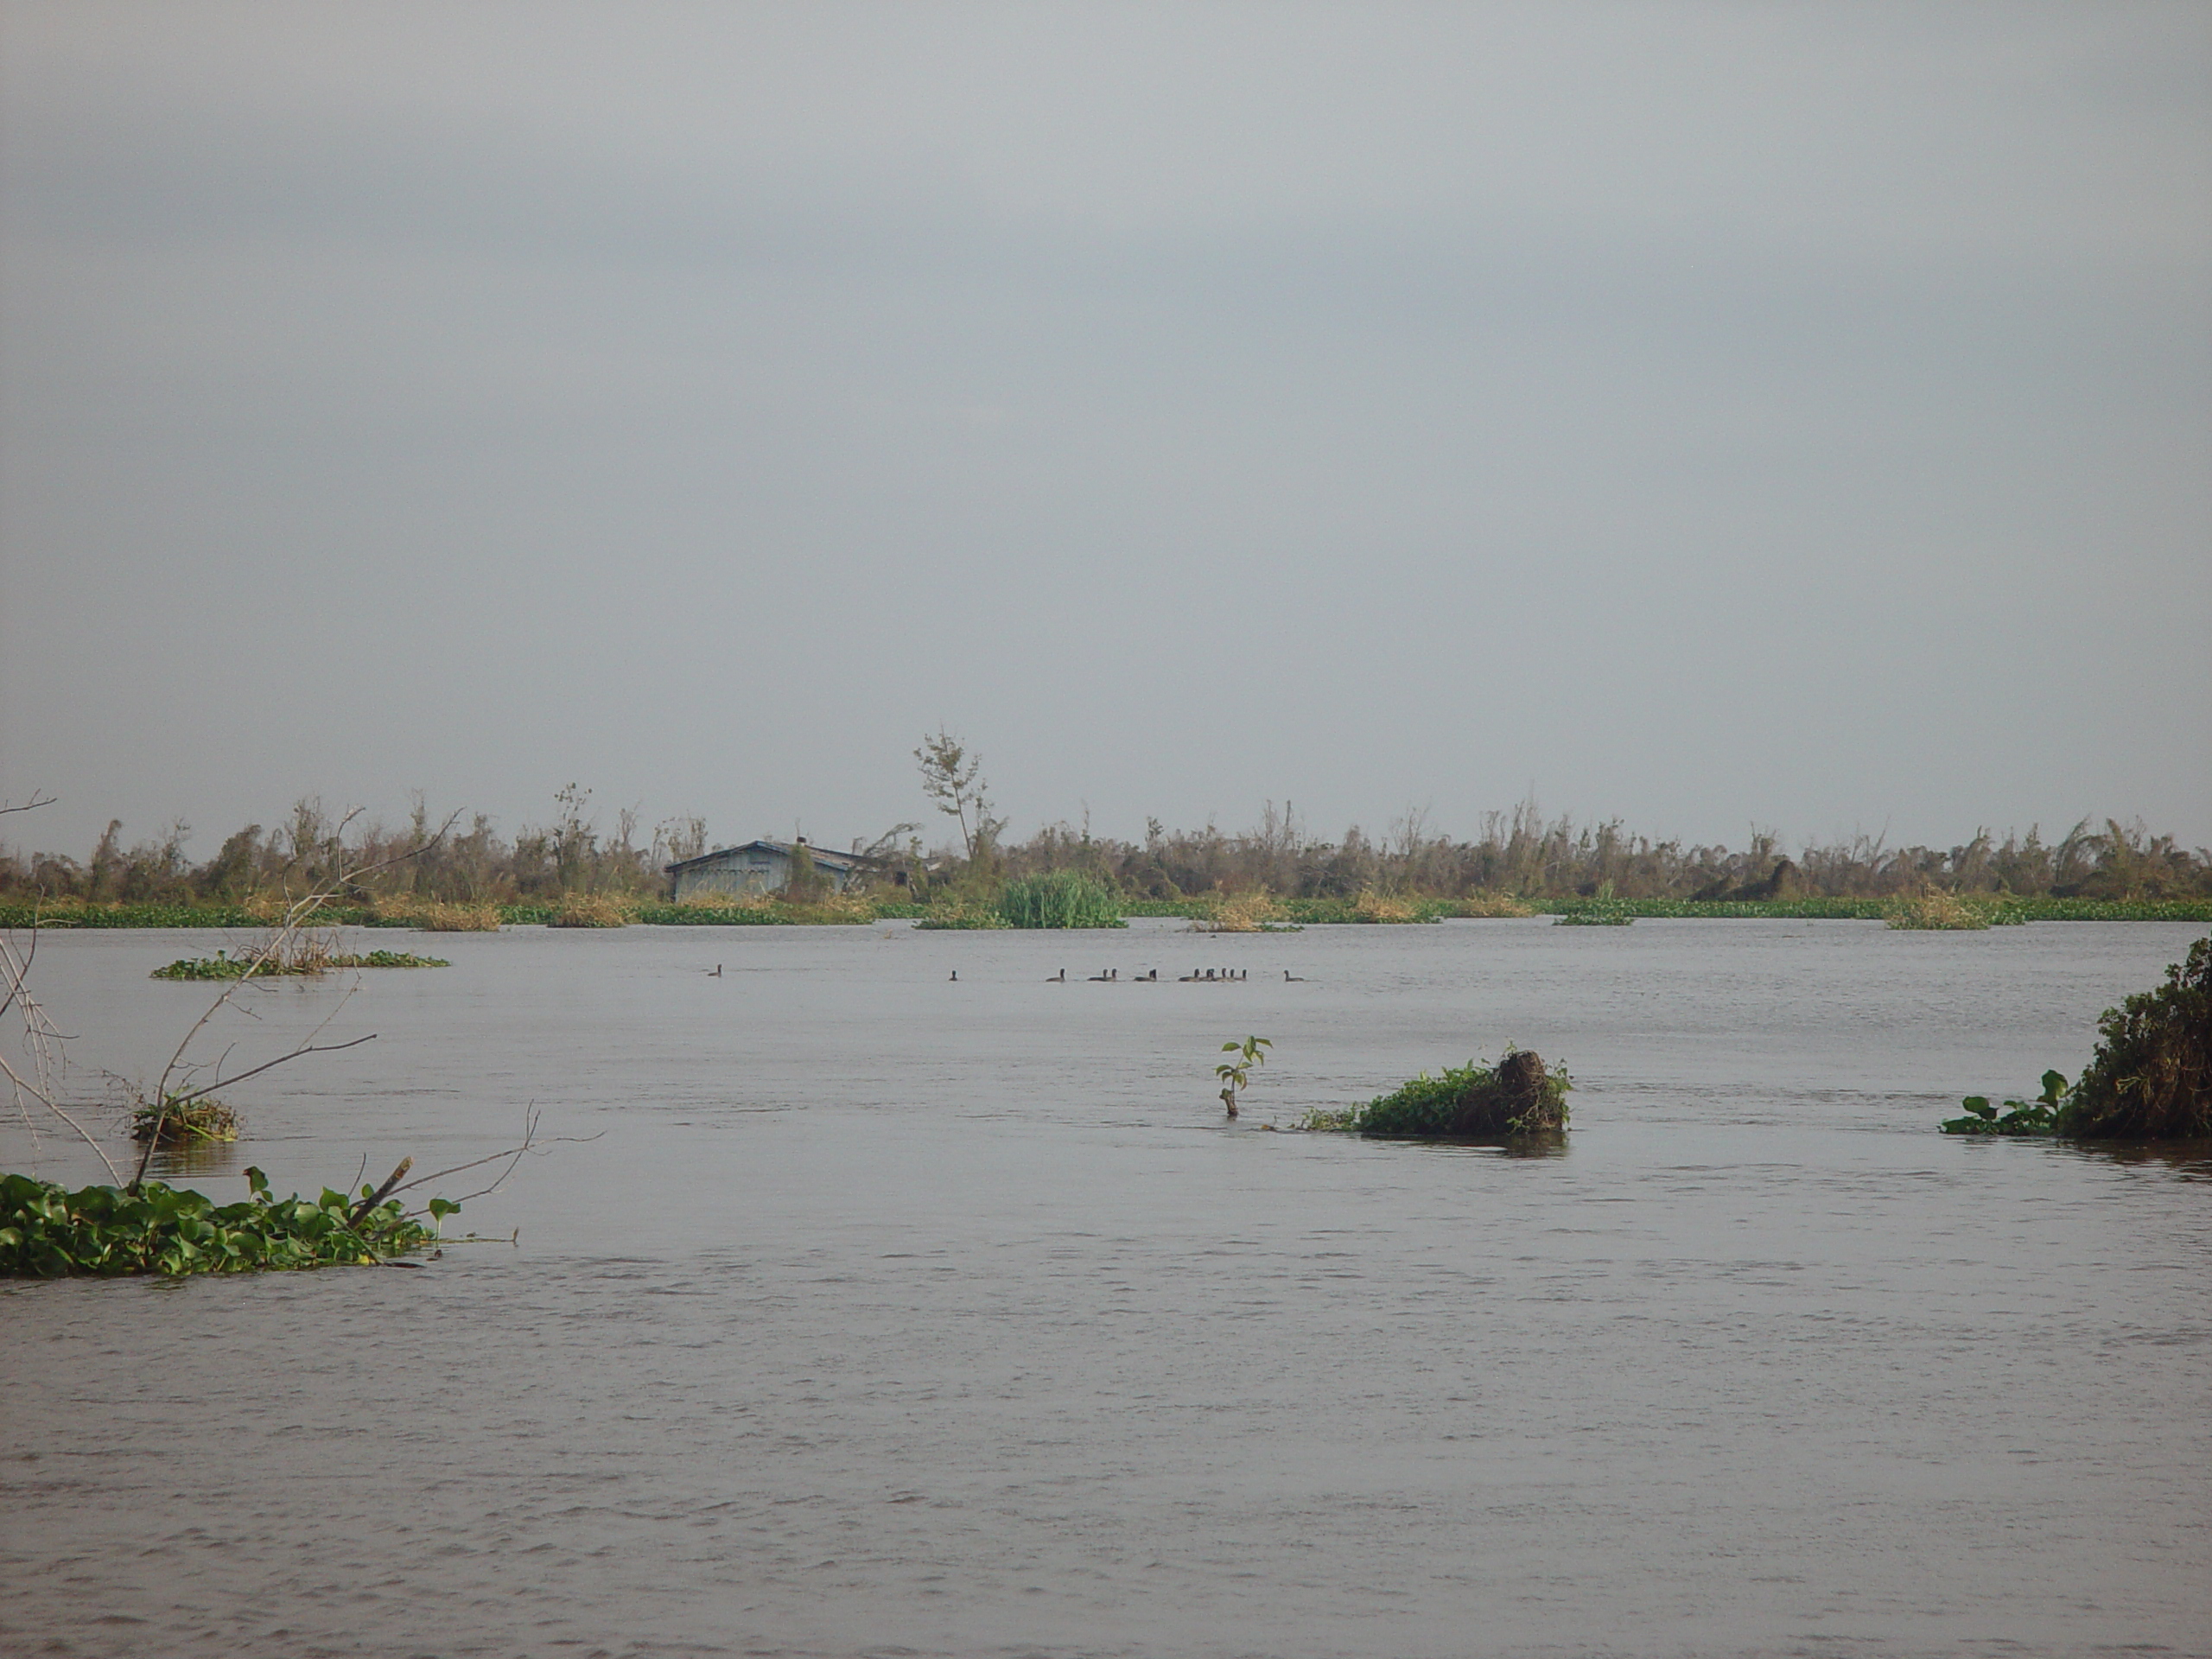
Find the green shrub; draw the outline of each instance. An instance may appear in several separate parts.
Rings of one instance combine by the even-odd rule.
[[[996,913],[1007,926],[1025,929],[1116,928],[1127,926],[1120,914],[1120,896],[1110,886],[1087,873],[1073,870],[1057,870],[1016,879],[1007,883],[997,899]]]
[[[2057,1132],[2074,1138],[2164,1141],[2212,1137],[2212,936],[2194,944],[2183,963],[2170,966],[2164,986],[2128,997],[2120,1007],[2107,1010],[2098,1024],[2102,1040],[2057,1119]]]

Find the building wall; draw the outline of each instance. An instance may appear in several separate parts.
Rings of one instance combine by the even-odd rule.
[[[740,849],[711,855],[709,859],[678,872],[674,880],[674,899],[679,902],[696,893],[726,893],[734,897],[781,891],[789,882],[792,861],[785,852],[769,849]],[[850,873],[818,862],[816,870],[828,880],[834,890],[842,891],[850,880]]]

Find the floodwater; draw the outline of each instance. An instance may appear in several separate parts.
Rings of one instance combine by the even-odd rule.
[[[2023,1655],[2212,1650],[2212,1163],[1938,1136],[1961,1093],[2032,1092],[2045,1066],[2079,1069],[2102,1007],[2153,982],[2201,928],[2083,923],[1929,935],[1851,923],[1680,922],[1567,930],[1539,919],[1205,938],[1154,923],[1107,935],[917,933],[904,926],[374,937],[454,958],[451,969],[259,988],[226,1035],[243,1066],[328,1019],[324,1040],[380,1035],[239,1086],[250,1139],[192,1178],[226,1199],[257,1161],[284,1192],[462,1162],[512,1141],[533,1102],[555,1141],[449,1225],[496,1236],[413,1270],[0,1286],[0,1652],[106,1656],[296,1655]],[[1343,1104],[1511,1041],[1567,1063],[1579,1082],[1566,1148],[1534,1156],[1267,1132],[1310,1106]],[[84,933],[41,941],[39,981],[73,1043],[77,1093],[154,1071],[209,991],[144,977],[216,935]],[[1238,1125],[1224,1122],[1211,1066],[1248,1033],[1274,1040]],[[0,1128],[0,1166],[92,1179],[82,1148]],[[1236,983],[1174,983],[1205,965],[1249,972]]]

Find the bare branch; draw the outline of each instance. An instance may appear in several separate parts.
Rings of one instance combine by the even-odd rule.
[[[197,1089],[188,1090],[166,1097],[168,1107],[181,1106],[308,1054],[343,1051],[376,1039],[378,1033],[371,1033],[340,1044],[304,1046],[248,1070]]]
[[[582,1143],[598,1140],[603,1133],[583,1136],[554,1136],[541,1143],[537,1132],[543,1114],[532,1109],[526,1121],[524,1139],[518,1146],[501,1150],[468,1162],[416,1178],[392,1191],[396,1194],[448,1176],[506,1159],[508,1166],[491,1185],[455,1201],[461,1204],[494,1192],[505,1181],[524,1154],[542,1151],[543,1145]]]
[[[357,1224],[392,1192],[412,1166],[413,1159],[410,1156],[404,1158],[384,1183],[373,1192],[363,1198],[349,1214],[348,1224]]]

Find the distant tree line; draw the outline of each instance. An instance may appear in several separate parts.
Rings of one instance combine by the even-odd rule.
[[[1777,834],[1755,829],[1741,849],[1637,836],[1616,819],[1578,825],[1569,816],[1547,820],[1532,802],[1486,816],[1471,840],[1432,831],[1421,813],[1408,815],[1377,837],[1354,825],[1333,842],[1308,836],[1293,810],[1268,804],[1255,829],[1171,830],[1151,820],[1142,843],[1095,837],[1065,823],[1047,828],[1024,843],[991,850],[1008,875],[1066,868],[1090,869],[1134,896],[1166,899],[1217,891],[1265,890],[1287,898],[1330,898],[1373,892],[1444,899],[1487,891],[1552,899],[1608,893],[1621,898],[1750,899],[1814,895],[1877,898],[1924,889],[2120,899],[2212,896],[2212,850],[2187,850],[2139,823],[2083,821],[2048,843],[2036,829],[1998,839],[1986,830],[1954,847],[1890,846],[1883,836],[1862,835],[1786,855]]]
[[[862,843],[911,877],[913,897],[977,892],[1020,876],[1074,869],[1098,876],[1130,898],[1166,899],[1264,890],[1284,898],[1332,898],[1378,893],[1447,899],[1488,892],[1553,899],[1606,893],[1623,898],[1880,897],[1925,890],[2117,899],[2212,897],[2212,851],[2185,849],[2137,823],[2083,821],[2049,842],[2034,829],[1999,840],[1986,830],[1953,848],[1896,846],[1869,835],[1787,853],[1774,833],[1755,830],[1740,849],[1632,835],[1618,819],[1578,825],[1569,816],[1548,820],[1533,803],[1486,815],[1474,837],[1457,840],[1411,813],[1375,836],[1353,825],[1333,841],[1309,836],[1291,808],[1269,804],[1249,830],[1169,830],[1152,819],[1141,842],[1115,840],[1062,823],[1009,843],[965,757],[941,749],[959,792],[932,798],[961,821],[961,842],[928,855],[912,837],[895,853],[896,834]],[[397,827],[333,815],[313,798],[298,803],[286,823],[238,829],[202,863],[185,855],[190,830],[180,822],[128,846],[112,823],[85,857],[0,849],[0,896],[92,902],[236,904],[317,887],[340,868],[370,865],[417,847],[424,850],[367,877],[354,898],[405,896],[465,905],[530,903],[576,893],[651,898],[666,892],[665,865],[708,849],[708,825],[698,817],[667,821],[644,835],[633,810],[618,811],[610,834],[590,814],[590,791],[573,785],[559,792],[550,821],[503,839],[482,814],[442,825],[419,798],[408,822]]]
[[[549,824],[522,829],[511,842],[500,836],[485,815],[442,823],[418,795],[409,822],[397,829],[355,816],[334,816],[312,797],[297,802],[288,822],[271,828],[251,823],[226,836],[213,856],[196,865],[184,855],[190,828],[174,821],[157,836],[124,846],[120,822],[111,822],[86,858],[0,848],[0,897],[73,899],[89,903],[235,904],[326,888],[340,871],[381,864],[386,867],[350,886],[346,896],[362,899],[403,895],[457,904],[518,903],[574,894],[654,895],[664,887],[664,865],[705,850],[706,823],[696,817],[669,821],[642,839],[634,810],[620,810],[612,835],[603,833],[588,810],[591,791],[572,784],[556,795],[556,811]]]

